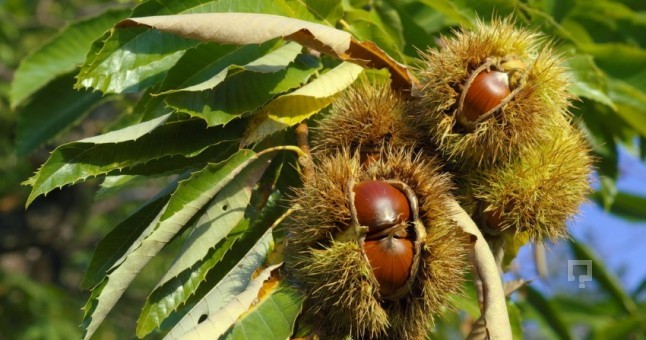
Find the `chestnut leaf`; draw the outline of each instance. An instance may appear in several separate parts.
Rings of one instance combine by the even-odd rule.
[[[205,207],[221,189],[229,183],[244,169],[258,158],[252,150],[240,150],[226,161],[208,165],[203,169],[192,174],[188,179],[181,181],[166,205],[142,235],[140,242],[136,242],[122,258],[113,265],[105,279],[105,283],[98,286],[99,292],[93,291],[84,319],[85,331],[84,339],[89,339],[127,288],[144,266],[185,226],[192,220],[199,211]]]
[[[170,114],[152,120],[98,136],[59,146],[35,174],[25,183],[34,186],[27,201],[27,206],[38,196],[45,195],[52,190],[99,176],[114,174],[161,174],[178,169],[183,170],[190,164],[190,159],[202,154],[216,156],[226,149],[226,144],[216,145],[224,141],[236,141],[239,137],[240,129],[231,124],[225,129],[221,127],[206,129],[205,123],[200,120],[188,120],[168,122]],[[183,143],[167,143],[173,140],[181,140]]]
[[[192,92],[179,92],[168,95],[165,102],[174,109],[206,120],[209,126],[225,124],[234,119],[250,112],[255,112],[259,107],[268,102],[274,97],[299,86],[304,83],[321,67],[316,59],[300,55],[296,61],[284,69],[274,73],[260,73],[242,69],[232,73],[221,83],[211,90]]]
[[[190,311],[184,306],[191,306],[203,300],[208,293],[219,295],[208,303],[194,309],[199,311],[194,313],[205,313],[209,310],[215,311],[244,290],[250,278],[243,274],[253,269],[248,267],[254,251],[263,242],[261,238],[279,216],[283,214],[286,208],[283,202],[279,199],[281,195],[276,192],[270,196],[267,204],[258,212],[251,206],[247,207],[244,218],[219,242],[214,244],[206,256],[197,263],[162,285],[154,289],[147,299],[137,323],[137,336],[142,337],[161,327],[163,331],[173,326]],[[192,328],[192,321],[188,320],[180,328]],[[259,264],[250,266],[257,269]],[[263,252],[262,262],[267,252]],[[238,264],[241,260],[244,264]],[[255,194],[259,193],[258,189]]]
[[[187,39],[155,30],[136,28],[128,29],[113,29],[111,33],[98,39],[91,49],[78,77],[77,87],[89,87],[107,93],[136,92],[147,88],[163,80],[167,72],[182,57],[186,50],[198,45],[199,41]],[[237,0],[187,1],[160,0],[144,2],[133,10],[133,16],[149,16],[188,13],[227,12],[244,12],[267,13],[291,16],[298,14],[308,20],[317,20],[318,16],[311,14],[306,5],[300,2],[293,2],[282,5],[267,1],[241,1]],[[330,15],[331,25],[335,24],[336,15]],[[240,25],[247,24],[240,21]]]
[[[242,141],[242,145],[248,145],[276,132],[298,123],[310,117],[330,104],[339,93],[351,85],[363,71],[362,67],[348,62],[344,62],[316,79],[293,92],[278,97],[264,106],[259,114],[255,116],[248,126]]]
[[[120,10],[110,10],[92,18],[74,23],[64,28],[55,36],[34,52],[22,60],[14,75],[9,94],[12,108],[15,108],[47,84],[60,76],[76,69],[79,64],[83,62],[91,46],[93,40],[111,27],[114,23],[128,16],[130,9],[122,9]]]

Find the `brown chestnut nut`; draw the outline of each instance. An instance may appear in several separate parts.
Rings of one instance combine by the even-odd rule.
[[[377,240],[369,240],[364,243],[364,251],[372,267],[373,273],[379,284],[379,291],[384,296],[388,296],[393,294],[400,288],[405,285],[409,277],[413,261],[413,241],[406,239],[401,239],[390,236]]]
[[[410,205],[405,195],[400,191],[388,183],[383,181],[372,180],[359,183],[354,186],[353,190],[355,194],[354,203],[356,209],[358,221],[360,225],[368,227],[368,234],[376,233],[400,223],[407,221],[410,217]]]
[[[473,122],[492,109],[501,103],[511,92],[507,73],[495,71],[485,71],[480,73],[476,76],[468,89],[463,103],[462,114],[468,121]]]

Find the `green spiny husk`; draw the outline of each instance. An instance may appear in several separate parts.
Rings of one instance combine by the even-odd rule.
[[[446,306],[449,295],[458,292],[462,282],[469,244],[466,236],[451,220],[445,203],[451,187],[449,176],[439,173],[439,166],[432,160],[407,148],[386,148],[381,149],[379,159],[367,167],[360,168],[358,153],[343,151],[330,155],[317,155],[315,179],[296,190],[294,202],[301,207],[292,217],[287,227],[290,234],[285,256],[286,267],[290,276],[302,284],[307,297],[304,312],[304,320],[313,324],[319,335],[326,338],[341,338],[347,336],[358,338],[370,338],[415,339],[424,337],[434,317]],[[412,188],[420,202],[420,216],[426,231],[426,237],[423,241],[420,265],[410,291],[402,298],[392,301],[382,299],[379,294],[379,287],[362,249],[363,235],[348,241],[336,241],[335,235],[350,227],[351,219],[348,182],[352,179],[356,183],[370,179],[381,180],[399,180]]]
[[[363,82],[344,92],[333,104],[328,115],[319,122],[319,126],[313,129],[313,153],[330,153],[349,147],[351,152],[360,149],[374,150],[378,153],[380,148],[386,144],[401,145],[412,145],[423,138],[419,131],[404,120],[405,115],[412,107],[411,103],[403,99],[401,95],[392,91],[388,83],[374,84]]]
[[[428,134],[430,140],[453,167],[463,169],[492,165],[511,160],[524,146],[537,143],[545,139],[544,129],[563,117],[568,115],[572,95],[566,91],[569,80],[561,59],[541,36],[526,29],[515,28],[511,19],[495,19],[489,24],[479,21],[473,30],[465,29],[454,32],[454,38],[442,38],[441,50],[432,49],[421,55],[421,65],[418,71],[423,88],[419,92],[420,104],[426,109],[412,112],[412,117]],[[493,117],[476,125],[473,131],[466,131],[459,126],[455,112],[459,102],[461,89],[472,72],[489,61],[499,61],[505,58],[519,60],[525,64],[525,80],[520,82],[519,92],[505,105],[494,113]]]
[[[480,213],[489,212],[500,212],[500,229],[527,234],[532,241],[554,240],[567,235],[566,222],[574,216],[590,191],[590,178],[592,170],[592,161],[587,144],[579,131],[563,120],[561,124],[555,125],[544,133],[550,138],[536,146],[524,148],[515,160],[499,168],[494,168],[483,171],[476,171],[469,175],[471,190],[475,199],[481,202]],[[480,216],[480,222],[485,224],[485,219]]]

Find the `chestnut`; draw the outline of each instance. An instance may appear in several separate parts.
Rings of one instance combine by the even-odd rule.
[[[355,194],[354,201],[358,221],[360,225],[368,227],[368,235],[373,234],[409,220],[410,216],[410,205],[405,195],[387,182],[375,180],[369,180],[354,185],[353,190]]]
[[[465,119],[470,122],[474,122],[486,113],[500,104],[511,92],[507,73],[496,71],[483,71],[476,76],[467,90],[462,109],[462,114]]]
[[[379,290],[382,296],[388,296],[396,293],[398,289],[405,285],[409,277],[413,261],[413,240],[396,238],[392,236],[389,236],[378,240],[369,240],[364,242],[364,251],[372,267],[373,273],[379,284]]]

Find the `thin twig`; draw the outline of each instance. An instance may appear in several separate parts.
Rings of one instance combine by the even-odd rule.
[[[549,271],[547,265],[546,259],[545,246],[543,243],[538,242],[533,244],[534,256],[535,264],[537,273],[541,279],[547,278]]]
[[[453,218],[464,231],[476,237],[474,246],[472,259],[474,268],[482,282],[482,288],[483,314],[489,339],[512,339],[512,333],[506,305],[506,298],[504,292],[501,278],[493,255],[486,241],[477,226],[469,216],[462,208],[456,200],[452,199],[449,203],[453,213]]]
[[[300,156],[298,160],[302,168],[302,173],[305,180],[309,179],[314,174],[313,165],[311,157],[309,144],[308,139],[309,133],[307,123],[303,122],[298,124],[295,130],[297,146],[301,149],[306,156]]]

